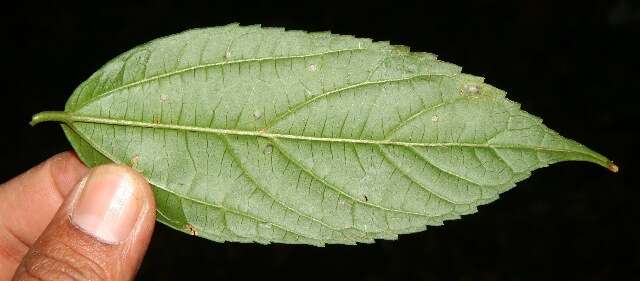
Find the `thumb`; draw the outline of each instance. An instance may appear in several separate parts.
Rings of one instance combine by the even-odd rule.
[[[151,237],[155,219],[155,206],[153,194],[144,178],[130,167],[110,164],[95,168],[78,183],[57,212],[53,219],[23,259],[14,276],[14,280],[130,280],[134,278]]]

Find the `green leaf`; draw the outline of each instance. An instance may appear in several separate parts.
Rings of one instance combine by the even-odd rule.
[[[155,188],[159,222],[179,230],[216,241],[300,243],[309,244],[372,242],[376,239],[396,239],[398,234],[415,232],[476,211],[477,206],[490,202],[528,176],[532,170],[560,161],[576,160],[592,162],[616,171],[617,167],[603,156],[550,130],[537,118],[519,109],[519,105],[505,98],[505,93],[483,82],[482,78],[461,73],[461,67],[437,60],[433,54],[412,52],[406,47],[345,36],[249,26],[229,25],[222,27],[193,30],[155,40],[135,48],[110,61],[79,86],[68,100],[64,112],[44,112],[34,116],[33,124],[44,121],[60,121],[68,138],[82,160],[89,166],[112,162],[130,165],[141,172]]]

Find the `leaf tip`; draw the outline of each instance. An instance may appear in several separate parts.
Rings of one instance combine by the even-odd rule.
[[[607,167],[611,172],[616,173],[619,171],[619,167],[615,164],[612,162],[610,162]]]

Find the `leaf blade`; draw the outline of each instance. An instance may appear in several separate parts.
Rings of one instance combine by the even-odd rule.
[[[590,161],[614,170],[615,165],[603,156],[548,129],[539,118],[529,115],[505,97],[504,92],[484,83],[482,78],[460,73],[460,67],[439,61],[432,54],[408,52],[407,48],[350,37],[231,25],[224,27],[189,31],[141,45],[109,62],[76,89],[68,101],[64,113],[43,113],[34,117],[33,123],[54,120],[63,122],[67,136],[81,158],[90,166],[110,161],[134,166],[154,185],[158,204],[158,220],[177,229],[216,241],[303,243],[310,244],[371,242],[375,239],[396,239],[397,234],[414,232],[475,211],[478,206],[492,201],[536,169],[559,161],[576,160]]]

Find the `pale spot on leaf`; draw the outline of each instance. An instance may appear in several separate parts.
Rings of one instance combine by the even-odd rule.
[[[260,119],[262,116],[262,112],[257,110],[253,112],[253,115],[255,119]]]
[[[131,159],[131,167],[136,167],[138,164],[140,160],[140,156],[138,155],[134,155]]]
[[[474,95],[475,94],[479,94],[480,88],[480,86],[475,84],[468,84],[463,87],[462,95],[463,94],[470,94]]]
[[[269,144],[268,144],[264,147],[263,152],[265,154],[271,154],[273,151],[273,145]]]
[[[272,228],[272,224],[270,223],[262,223],[261,222],[260,227],[267,229],[271,229]]]

